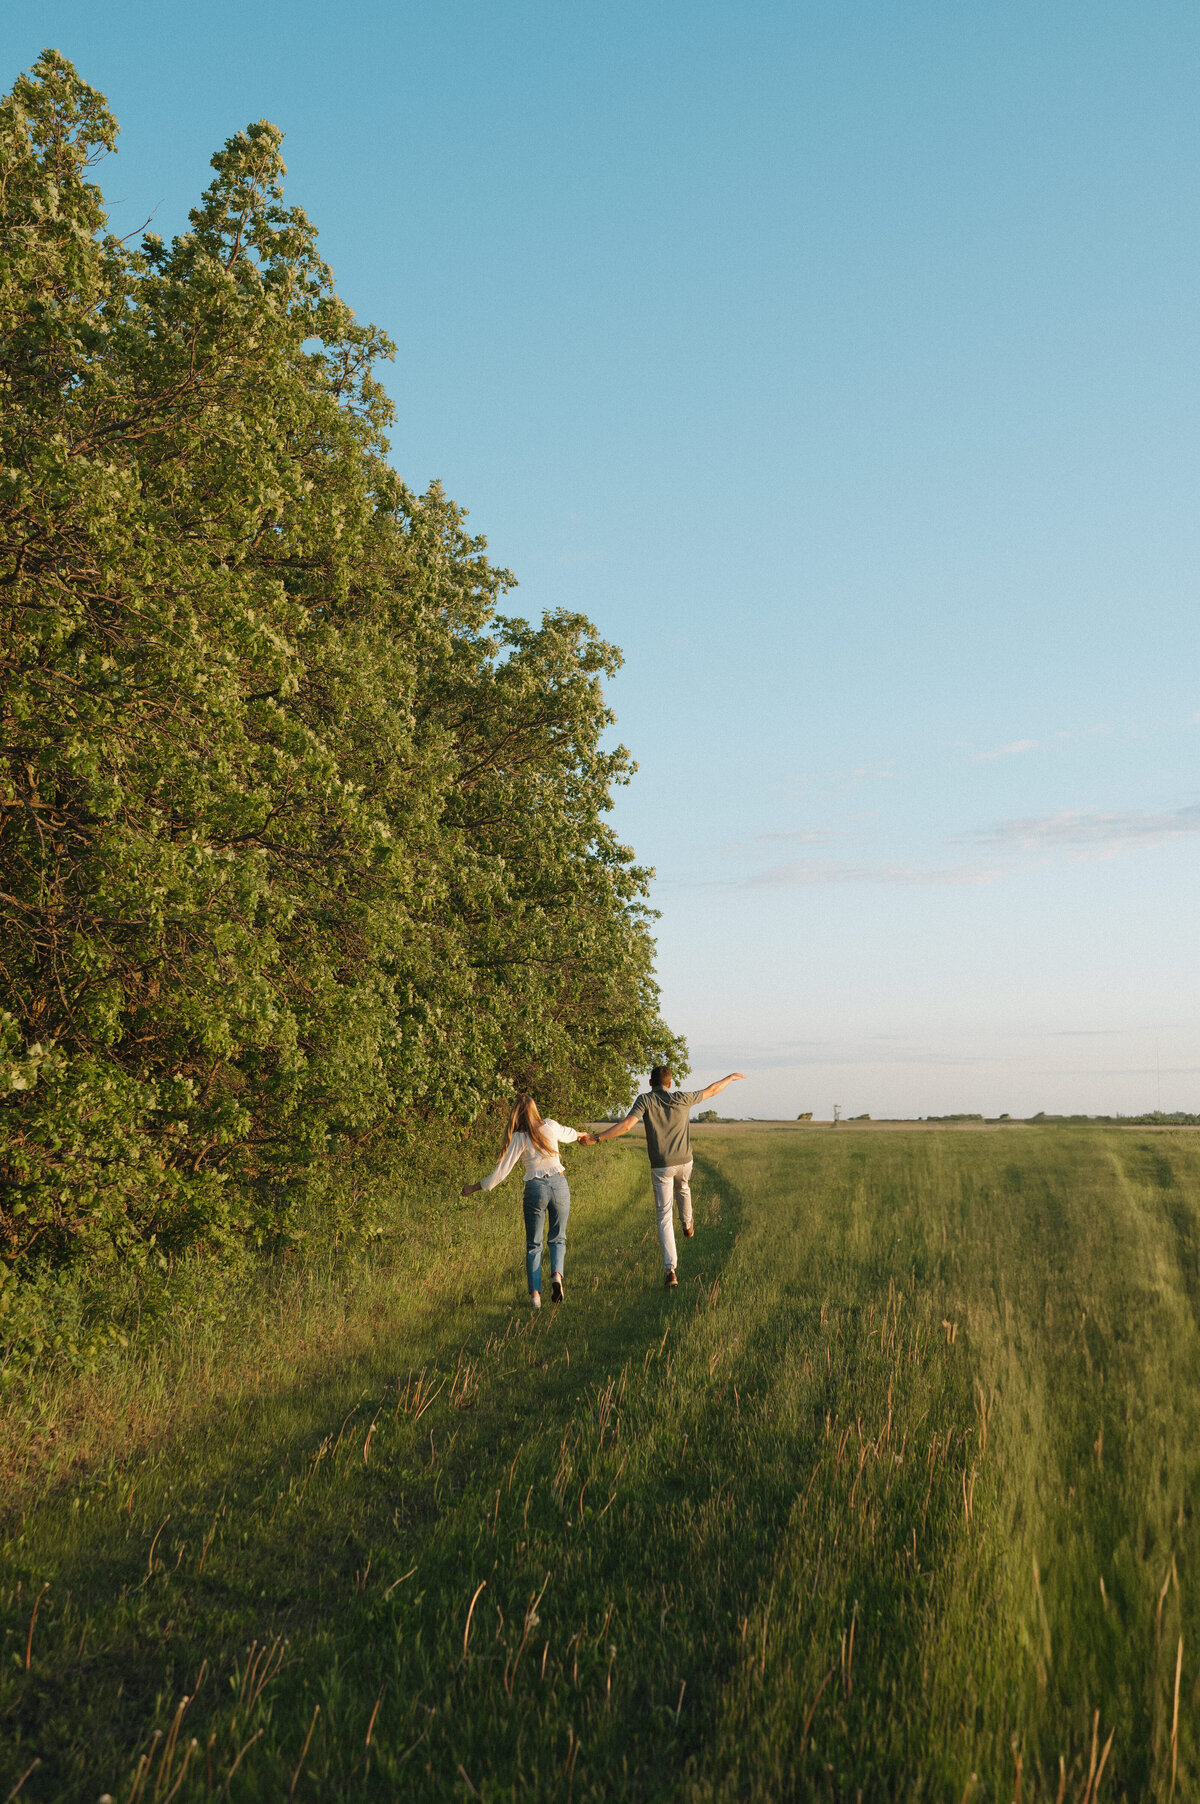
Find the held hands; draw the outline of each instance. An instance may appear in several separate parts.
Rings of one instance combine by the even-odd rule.
[[[585,1146],[589,1146],[598,1144],[597,1136],[584,1132],[577,1135],[577,1144]]]

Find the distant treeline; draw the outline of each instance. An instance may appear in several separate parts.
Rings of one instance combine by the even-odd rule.
[[[930,1123],[981,1122],[988,1120],[999,1122],[1017,1121],[1026,1123],[1057,1125],[1071,1124],[1136,1126],[1151,1125],[1200,1126],[1200,1115],[1180,1111],[1169,1113],[1157,1111],[1131,1116],[1119,1115],[1053,1114],[1039,1111],[1036,1115],[1024,1118],[1014,1118],[1007,1114],[988,1119],[981,1114],[954,1114],[921,1118]]]
[[[282,205],[280,132],[263,122],[228,140],[186,234],[133,247],[112,237],[90,167],[113,147],[117,128],[102,98],[49,51],[0,106],[0,373],[3,390],[0,526],[0,1258],[6,1264],[155,1244],[163,1250],[285,1231],[301,1210],[351,1208],[359,1174],[466,1125],[529,1085],[562,1114],[599,1110],[628,1095],[630,1071],[684,1052],[660,1020],[644,871],[602,818],[631,761],[602,743],[611,721],[600,687],[621,659],[582,615],[556,611],[535,625],[496,611],[510,583],[439,488],[412,494],[385,459],[391,408],[373,372],[393,347],[339,300],[304,213]]]
[[[1087,1115],[1081,1114],[1059,1115],[1040,1112],[1029,1119],[1034,1123],[1065,1124],[1075,1123],[1099,1125],[1150,1126],[1200,1126],[1200,1114],[1181,1111],[1167,1112],[1157,1110],[1135,1115]]]

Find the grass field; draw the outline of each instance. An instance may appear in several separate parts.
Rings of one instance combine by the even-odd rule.
[[[0,1660],[0,1797],[163,1804],[172,1799],[683,1799],[1185,1800],[1200,1795],[1200,1584],[1193,1513],[1200,1462],[1200,1138],[1103,1130],[789,1131],[760,1127],[697,1133],[698,1236],[682,1248],[679,1293],[662,1292],[643,1153],[624,1145],[574,1157],[567,1303],[532,1320],[524,1304],[519,1191],[439,1204],[433,1237],[331,1274],[294,1274],[218,1322],[181,1319],[153,1355],[129,1353],[92,1379],[20,1386],[8,1405]]]

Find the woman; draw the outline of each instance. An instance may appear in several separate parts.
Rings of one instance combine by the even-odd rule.
[[[487,1192],[500,1185],[522,1158],[526,1174],[523,1199],[527,1244],[527,1278],[532,1309],[541,1309],[541,1274],[543,1231],[547,1212],[550,1222],[551,1295],[554,1303],[562,1302],[566,1227],[570,1206],[569,1187],[557,1147],[563,1143],[595,1144],[594,1137],[551,1119],[543,1120],[533,1096],[521,1096],[511,1115],[507,1136],[498,1165],[485,1179],[462,1187],[463,1196],[481,1191]]]

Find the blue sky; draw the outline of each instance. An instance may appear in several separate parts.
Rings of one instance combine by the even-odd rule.
[[[516,608],[579,607],[627,656],[610,698],[641,770],[615,811],[620,831],[655,869],[665,1012],[691,1041],[697,1078],[746,1069],[727,1106],[747,1115],[980,1111],[1200,1109],[1195,916],[1200,830],[1198,628],[1200,389],[1200,12],[1182,4],[704,4],[345,4],[27,2],[5,30],[6,83],[50,42],[106,93],[123,126],[121,153],[101,174],[117,228],[180,229],[225,136],[264,115],[285,128],[290,198],[309,210],[346,299],[396,339],[394,462],[414,486],[440,478],[519,580]]]

